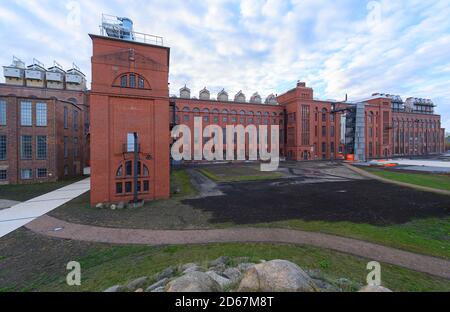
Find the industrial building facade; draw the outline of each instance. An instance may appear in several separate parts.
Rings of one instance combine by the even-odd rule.
[[[77,67],[65,72],[59,65],[46,69],[39,61],[34,61],[32,65],[26,67],[22,61],[15,58],[10,66],[4,66],[5,83],[0,85],[0,184],[21,184],[41,182],[49,182],[81,175],[89,160],[89,143],[88,126],[89,122],[88,95],[86,88],[86,79]]]
[[[118,19],[118,23],[104,21],[101,35],[90,35],[93,45],[91,91],[86,90],[85,76],[75,67],[67,72],[57,65],[46,70],[38,61],[26,68],[19,61],[4,68],[6,84],[0,85],[0,183],[17,183],[55,179],[81,173],[82,168],[90,163],[91,171],[91,204],[110,202],[127,202],[139,199],[151,200],[166,198],[170,196],[170,165],[171,129],[178,124],[186,124],[192,129],[195,117],[201,117],[204,126],[217,125],[223,128],[229,125],[279,126],[280,157],[293,161],[355,159],[359,160],[389,157],[438,154],[444,151],[444,134],[439,115],[434,114],[434,105],[430,100],[410,98],[404,102],[399,96],[376,94],[359,102],[315,100],[313,89],[300,82],[292,89],[280,95],[270,95],[264,100],[257,92],[248,98],[242,91],[231,97],[224,89],[214,99],[207,87],[200,91],[198,97],[192,96],[189,88],[185,85],[176,96],[169,96],[170,49],[162,44],[162,38],[133,32],[130,19]]]
[[[137,198],[149,200],[169,197],[170,147],[172,141],[170,131],[176,124],[186,124],[193,130],[195,117],[201,117],[203,126],[218,125],[224,128],[228,125],[255,125],[280,126],[280,155],[288,160],[327,160],[352,158],[355,135],[360,137],[359,149],[363,151],[362,158],[368,159],[388,157],[437,154],[444,151],[444,131],[441,127],[440,116],[434,114],[434,104],[429,100],[409,98],[405,103],[397,96],[375,94],[359,104],[357,121],[353,123],[353,135],[349,117],[357,104],[346,101],[322,101],[314,99],[314,90],[301,81],[294,88],[279,96],[271,95],[263,100],[257,92],[248,99],[240,90],[232,99],[224,89],[214,99],[206,88],[200,91],[197,97],[193,97],[189,88],[184,86],[176,96],[169,96],[168,81],[170,50],[162,45],[138,40],[130,30],[121,31],[106,25],[106,33],[101,36],[91,35],[93,46],[92,69],[92,87],[90,99],[92,144],[91,148],[92,180],[91,202],[127,202]]]

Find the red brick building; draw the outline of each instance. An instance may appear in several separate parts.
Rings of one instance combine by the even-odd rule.
[[[444,151],[444,132],[440,124],[440,116],[434,115],[433,106],[430,100],[408,99],[405,104],[393,95],[376,94],[358,103],[316,100],[312,88],[307,87],[305,83],[299,82],[295,88],[279,96],[269,96],[265,101],[255,92],[248,102],[244,93],[238,92],[232,100],[224,89],[214,100],[206,88],[200,91],[198,98],[191,97],[190,91],[186,86],[180,90],[179,96],[169,96],[168,81],[170,50],[155,37],[160,44],[148,44],[146,34],[141,41],[129,27],[129,19],[117,19],[121,22],[120,27],[110,28],[110,24],[104,24],[105,36],[91,35],[93,46],[92,69],[92,89],[90,95],[91,135],[91,170],[92,176],[91,203],[108,202],[127,202],[137,198],[151,200],[169,197],[170,128],[176,124],[187,124],[192,130],[195,117],[202,117],[203,127],[213,124],[223,128],[229,125],[278,125],[280,129],[280,155],[292,160],[319,160],[344,159],[349,152],[348,132],[352,123],[349,117],[356,108],[356,131],[359,138],[358,148],[366,159],[385,157],[436,154]]]
[[[136,191],[141,199],[156,199],[169,197],[169,101],[168,80],[170,49],[165,47],[107,37],[91,35],[93,46],[92,69],[92,88],[90,96],[91,122],[91,181],[92,185],[91,200],[93,204],[101,202],[127,202],[132,200]],[[139,159],[135,158],[134,147],[129,138],[137,133]]]
[[[38,64],[29,65],[26,69],[23,63],[16,59],[12,66],[4,66],[5,84],[0,84],[0,184],[14,184],[51,181],[81,175],[89,160],[89,106],[84,75],[75,68],[66,72],[59,68],[53,67],[47,70]]]

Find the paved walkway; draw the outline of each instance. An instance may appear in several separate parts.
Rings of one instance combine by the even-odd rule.
[[[433,188],[419,185],[402,182],[394,180],[381,177],[377,175],[371,173],[365,170],[358,168],[355,166],[348,164],[344,164],[346,167],[361,175],[370,179],[372,179],[377,180],[381,182],[393,184],[401,186],[415,189],[421,191],[429,192],[444,195],[450,196],[450,191],[438,189]]]
[[[423,255],[416,254],[358,240],[324,234],[282,229],[247,228],[203,230],[148,230],[107,228],[76,224],[70,223],[45,215],[28,224],[27,228],[39,234],[64,239],[72,239],[84,241],[123,244],[163,245],[174,244],[226,243],[231,242],[258,242],[287,243],[303,245],[310,245],[330,249],[363,257],[369,259],[399,266],[445,278],[450,279],[450,261]]]
[[[11,208],[0,210],[0,238],[32,221],[37,218],[66,203],[90,190],[90,179],[88,178],[43,195],[13,206]]]

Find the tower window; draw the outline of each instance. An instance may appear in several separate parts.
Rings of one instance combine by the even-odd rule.
[[[120,86],[123,87],[127,87],[127,80],[128,80],[127,76],[122,76],[120,79]]]
[[[144,80],[142,77],[139,77],[138,82],[138,87],[141,89],[143,89],[145,85]]]
[[[136,86],[136,75],[132,74],[130,76],[130,86],[131,88],[135,88]]]

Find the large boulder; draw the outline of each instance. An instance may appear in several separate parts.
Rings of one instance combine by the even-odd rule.
[[[218,292],[223,291],[221,287],[215,280],[205,273],[201,272],[191,272],[187,274],[176,279],[172,281],[166,285],[166,291],[169,292]]]
[[[135,290],[143,287],[148,283],[149,279],[147,276],[145,276],[136,279],[130,282],[127,286],[128,289],[131,290]]]
[[[382,286],[376,286],[368,285],[359,290],[359,292],[392,292],[391,290]]]
[[[275,260],[267,262],[261,263],[254,266],[247,270],[239,286],[238,291],[241,292],[313,292],[318,291],[317,287],[309,276],[297,265],[291,262],[283,260]]]
[[[220,275],[213,271],[209,271],[205,273],[208,275],[218,283],[222,288],[227,286],[233,283],[232,282],[230,279],[229,279]]]
[[[238,281],[240,278],[241,277],[241,273],[239,269],[235,268],[228,268],[223,272],[223,276],[229,279],[234,283]]]
[[[158,281],[162,280],[166,278],[170,278],[174,276],[175,275],[177,271],[176,268],[172,267],[168,267],[163,271],[156,275],[156,281]]]
[[[168,278],[165,278],[153,284],[146,288],[145,292],[152,292],[157,289],[162,287],[162,288],[167,284],[168,280]]]

